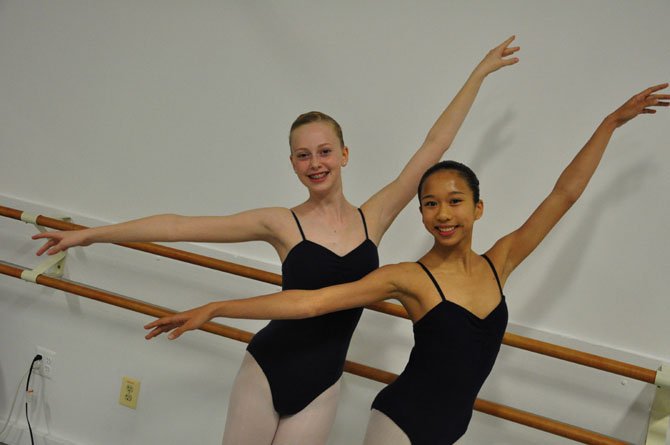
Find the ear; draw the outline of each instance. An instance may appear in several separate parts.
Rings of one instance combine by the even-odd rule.
[[[481,200],[476,204],[475,209],[475,220],[476,220],[480,219],[483,215],[484,209],[484,202]]]
[[[343,157],[341,166],[346,166],[348,162],[349,156],[349,150],[347,146],[343,146],[342,151],[342,157]]]

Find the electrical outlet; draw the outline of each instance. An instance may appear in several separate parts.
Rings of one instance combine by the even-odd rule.
[[[55,364],[55,352],[40,346],[37,346],[35,350],[36,354],[40,354],[42,357],[41,365],[36,369],[36,373],[46,378],[51,378],[54,370]]]
[[[122,383],[121,388],[119,399],[119,404],[126,406],[133,409],[136,409],[137,401],[139,395],[140,387],[140,382],[139,380],[124,376],[122,379]]]

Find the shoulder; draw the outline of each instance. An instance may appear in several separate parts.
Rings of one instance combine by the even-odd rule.
[[[482,257],[488,258],[499,278],[503,286],[513,269],[509,267],[508,261],[509,251],[514,240],[509,236],[506,236],[497,241],[491,248],[482,255]]]
[[[374,272],[379,278],[383,278],[387,281],[392,282],[399,289],[404,289],[406,290],[413,287],[413,283],[415,283],[417,276],[423,273],[423,272],[420,266],[417,262],[399,262],[401,263],[390,264],[382,266]]]
[[[264,208],[260,208],[245,212],[249,225],[261,224],[265,232],[269,234],[271,238],[278,240],[283,239],[287,233],[293,234],[292,228],[296,225],[290,209],[283,207],[268,207]]]

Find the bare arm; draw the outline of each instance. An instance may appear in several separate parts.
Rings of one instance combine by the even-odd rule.
[[[60,232],[46,232],[34,235],[32,239],[47,239],[46,243],[37,251],[37,255],[41,255],[45,252],[50,255],[77,246],[85,246],[95,243],[162,241],[170,242],[179,241],[210,242],[238,242],[256,240],[272,242],[277,232],[275,227],[280,213],[285,212],[285,209],[273,208],[265,208],[247,211],[228,216],[197,216],[193,217],[168,214],[151,216],[122,223],[80,230]]]
[[[398,281],[405,275],[398,272],[407,266],[399,265],[390,265],[377,269],[358,281],[333,286],[317,290],[290,290],[244,299],[214,302],[171,316],[160,318],[144,326],[151,330],[144,338],[149,339],[172,330],[168,337],[173,340],[187,331],[197,329],[205,323],[216,317],[255,319],[295,319],[312,317],[331,312],[363,306],[375,302],[391,298],[406,299]]]
[[[641,114],[652,114],[657,111],[650,107],[667,106],[670,95],[654,93],[667,87],[668,83],[648,88],[633,97],[604,119],[584,146],[561,174],[552,191],[521,227],[498,241],[489,252],[497,264],[501,265],[503,280],[533,251],[561,218],[579,198],[596,170],[615,129]]]
[[[373,196],[363,205],[363,209],[371,221],[373,228],[373,233],[379,241],[392,222],[413,197],[421,177],[428,168],[439,161],[450,146],[470,109],[486,76],[503,67],[517,63],[519,59],[508,57],[518,51],[520,47],[508,47],[515,38],[512,36],[489,52],[473,71],[461,89],[436,121],[428,133],[422,145],[409,161],[397,178]]]

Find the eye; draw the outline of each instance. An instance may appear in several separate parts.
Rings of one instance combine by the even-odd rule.
[[[332,153],[332,149],[330,148],[325,148],[320,151],[320,156],[323,157],[327,157]]]
[[[422,204],[426,207],[434,207],[438,204],[437,203],[436,201],[429,200],[431,201],[426,201]]]
[[[452,205],[456,205],[460,204],[463,200],[459,198],[453,198],[450,200],[450,204]]]
[[[300,152],[296,154],[296,159],[301,160],[305,160],[309,158],[310,154],[305,152]]]

